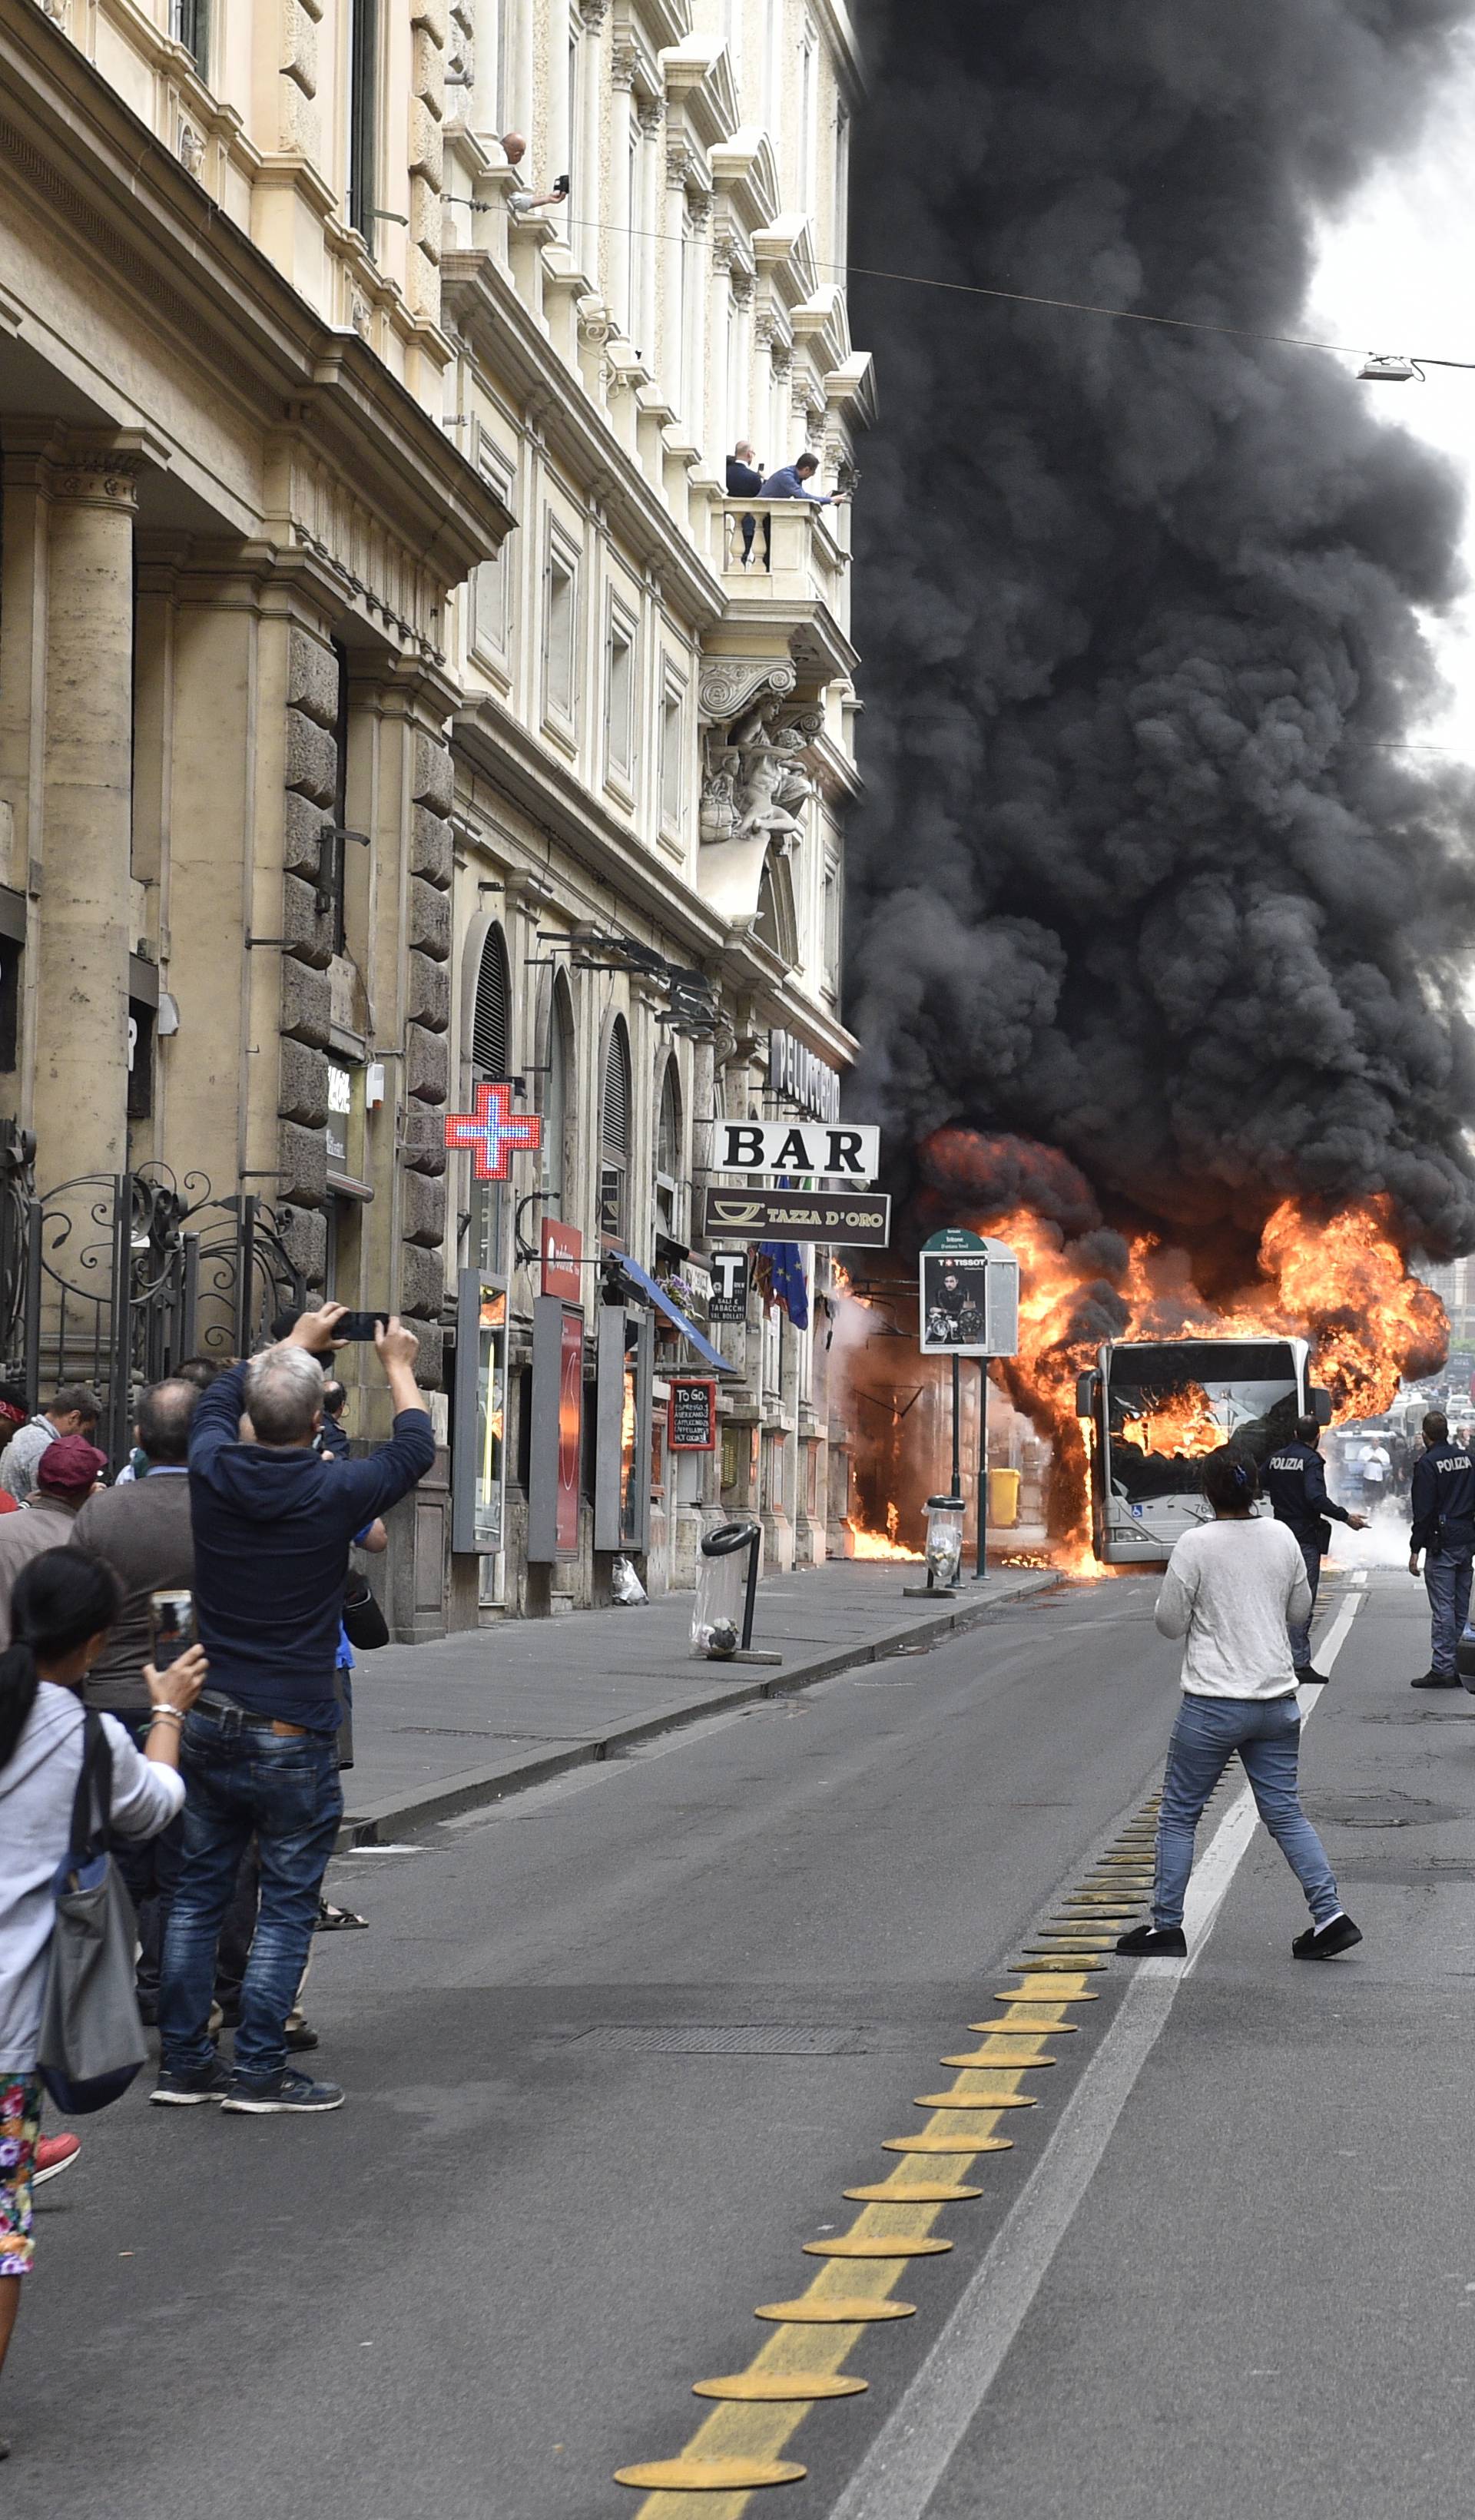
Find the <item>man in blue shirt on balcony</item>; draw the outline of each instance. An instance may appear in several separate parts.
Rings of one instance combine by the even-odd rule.
[[[803,499],[817,505],[840,504],[849,494],[840,491],[825,497],[809,485],[819,470],[818,458],[807,450],[790,465],[779,469],[762,483],[761,495],[765,500]]]

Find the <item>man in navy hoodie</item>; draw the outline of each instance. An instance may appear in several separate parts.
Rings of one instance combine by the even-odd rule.
[[[209,1660],[209,1681],[185,1724],[182,1763],[187,1781],[183,1867],[164,1944],[159,2009],[162,2067],[152,2098],[168,2106],[218,2100],[235,2113],[317,2112],[341,2106],[343,2092],[288,2067],[284,2030],[307,1958],[323,1878],[343,1811],[334,1747],[340,1718],[334,1683],[343,1590],[352,1536],[410,1491],[434,1462],[431,1423],[413,1376],[419,1340],[395,1319],[375,1331],[395,1410],[391,1438],[364,1461],[323,1460],[314,1445],[322,1421],[323,1365],[345,1308],[333,1304],[303,1314],[283,1342],[221,1374],[198,1403],[189,1449],[198,1634]],[[216,2058],[208,2033],[217,1942],[243,1852],[253,1833],[260,1849],[260,1904],[230,2071]]]

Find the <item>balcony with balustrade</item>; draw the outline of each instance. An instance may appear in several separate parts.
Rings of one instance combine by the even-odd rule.
[[[778,500],[728,496],[712,501],[710,559],[726,599],[723,622],[706,645],[709,655],[787,655],[798,669],[801,683],[812,691],[854,673],[858,660],[849,638],[849,589],[848,510],[797,499]]]

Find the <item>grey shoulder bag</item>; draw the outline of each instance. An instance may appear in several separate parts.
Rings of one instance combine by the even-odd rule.
[[[106,1732],[96,1712],[85,1714],[82,1762],[71,1817],[68,1848],[53,1881],[56,1906],[37,2060],[40,2076],[57,2108],[71,2116],[96,2112],[123,2094],[146,2060],[148,2051],[135,1992],[136,1918],[106,1843],[112,1801],[112,1755]]]

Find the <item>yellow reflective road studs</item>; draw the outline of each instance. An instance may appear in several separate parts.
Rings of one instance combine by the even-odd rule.
[[[1032,1988],[997,1990],[994,2001],[1032,2004],[1055,2004],[1061,2000],[1053,1988],[1037,1985]],[[1094,2002],[1099,2000],[1094,1992],[1081,1991],[1071,1995],[1068,2000],[1073,2003]]]
[[[616,2483],[682,2493],[743,2490],[800,2481],[808,2474],[804,2466],[792,2461],[738,2457],[701,2458],[685,2455],[671,2460],[643,2462],[615,2471]]]
[[[693,2383],[693,2395],[738,2403],[787,2404],[799,2401],[814,2402],[866,2393],[870,2383],[855,2375],[811,2370],[791,2373],[751,2370]]]
[[[982,2067],[1004,2069],[1011,2073],[1031,2072],[1053,2067],[1057,2060],[1048,2055],[997,2054],[992,2046],[984,2049],[944,2056],[939,2061],[943,2067],[958,2070]]]
[[[914,2105],[938,2113],[1033,2107],[1039,2104],[1033,2096],[1016,2092],[992,2090],[978,2092],[965,2092],[935,2093],[920,2095],[914,2099]]]
[[[843,2235],[804,2243],[804,2254],[825,2258],[876,2260],[916,2258],[949,2253],[955,2244],[949,2239],[930,2236],[912,2237],[864,2233]]]
[[[1013,2040],[1029,2040],[1076,2034],[1079,2025],[1062,2021],[1045,2022],[1034,2019],[1015,2021],[1007,2017],[967,2024],[971,2032],[999,2034]]]
[[[904,2154],[952,2155],[964,2164],[973,2154],[1013,2148],[1012,2139],[995,2136],[981,2137],[970,2130],[961,2135],[944,2135],[922,2131],[913,2136],[882,2139],[881,2149]]]
[[[980,2187],[938,2181],[912,2181],[904,2185],[895,2184],[896,2173],[891,2180],[849,2187],[843,2191],[847,2200],[872,2202],[899,2202],[935,2203],[969,2201],[982,2197],[984,2190]]]
[[[967,2025],[987,2045],[942,2061],[961,2078],[955,2090],[922,2095],[914,2104],[932,2113],[918,2133],[885,2138],[880,2149],[899,2158],[888,2178],[844,2191],[861,2209],[850,2230],[804,2243],[805,2255],[821,2262],[803,2295],[760,2306],[754,2315],[771,2330],[746,2371],[693,2384],[693,2394],[714,2403],[681,2455],[622,2466],[615,2481],[647,2490],[637,2520],[690,2520],[693,2494],[706,2520],[741,2520],[755,2491],[803,2478],[807,2470],[783,2452],[811,2407],[864,2394],[865,2380],[840,2368],[872,2324],[914,2318],[916,2305],[894,2298],[893,2285],[923,2259],[948,2253],[954,2244],[932,2228],[945,2206],[976,2199],[985,2191],[964,2182],[973,2163],[1013,2146],[997,2129],[1006,2112],[1038,2106],[1019,2080],[1056,2063],[1046,2044],[1078,2028],[1065,2014],[1099,2000],[1087,1979],[1105,1968],[1114,1926],[1139,1913],[1150,1875],[1123,1842],[1043,1926],[1012,1970],[1021,1983],[995,1993],[1003,2015]]]

